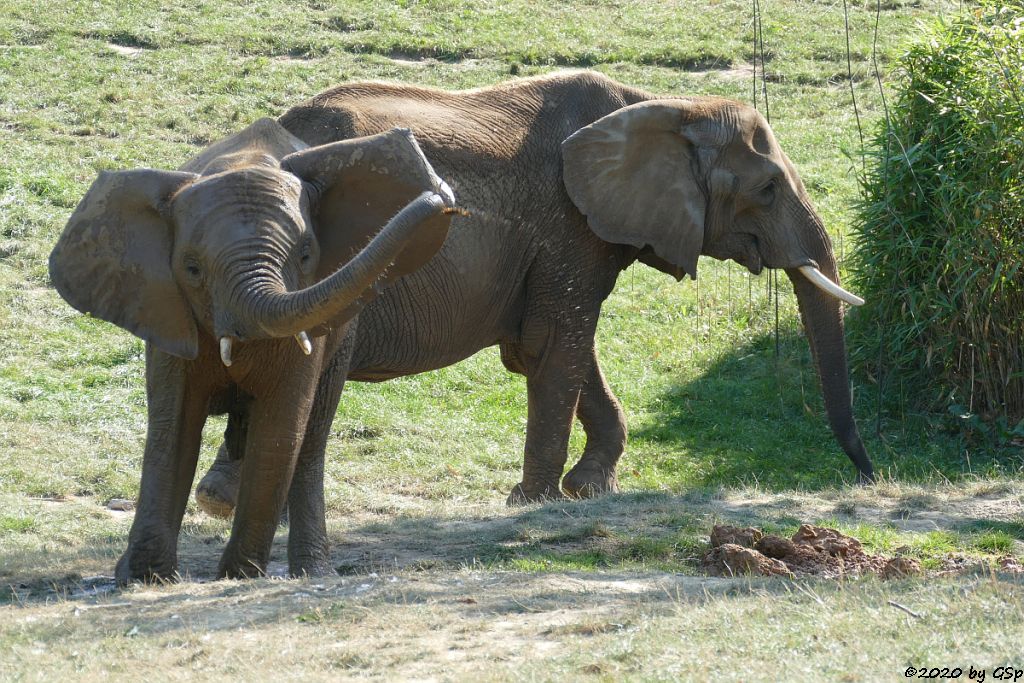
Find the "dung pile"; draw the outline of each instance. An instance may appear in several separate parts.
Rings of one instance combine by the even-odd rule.
[[[884,578],[893,578],[919,574],[922,569],[916,560],[905,557],[888,558],[866,553],[859,540],[832,529],[805,524],[789,539],[774,535],[767,535],[757,528],[742,528],[725,525],[716,525],[711,532],[711,548],[702,560],[702,566],[709,574],[719,576],[752,575],[797,577],[810,576],[833,578],[866,574],[876,574]]]

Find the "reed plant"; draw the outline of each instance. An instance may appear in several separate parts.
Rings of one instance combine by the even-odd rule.
[[[1024,435],[1024,121],[1024,4],[986,1],[972,9],[933,24],[901,58],[887,119],[878,126],[867,149],[868,165],[862,180],[863,193],[855,228],[857,247],[848,265],[855,285],[870,303],[849,317],[854,365],[880,386],[887,403],[902,402],[904,407],[952,413],[973,425],[983,420],[1015,438]]]

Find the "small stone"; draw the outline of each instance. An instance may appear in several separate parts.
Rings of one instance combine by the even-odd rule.
[[[109,501],[106,506],[108,510],[119,511],[131,511],[134,509],[135,505],[134,501],[129,499],[114,498]]]

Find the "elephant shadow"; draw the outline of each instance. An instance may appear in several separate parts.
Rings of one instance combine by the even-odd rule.
[[[753,485],[776,491],[796,490],[817,491],[854,482],[856,473],[829,429],[816,372],[805,339],[798,329],[780,329],[777,345],[774,333],[760,335],[718,357],[693,380],[672,384],[652,402],[647,422],[631,424],[628,467],[635,473],[653,472],[655,480],[668,481],[671,488]],[[867,434],[863,420],[873,413],[861,408],[862,433]],[[854,384],[854,399],[867,390]]]

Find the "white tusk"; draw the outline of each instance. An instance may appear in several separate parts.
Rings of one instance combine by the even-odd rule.
[[[816,286],[823,291],[841,300],[854,306],[859,306],[865,303],[863,299],[847,291],[826,277],[818,268],[807,265],[803,265],[798,268],[801,273]]]
[[[307,356],[312,353],[312,345],[310,339],[305,331],[302,331],[294,336],[303,352]]]
[[[222,362],[226,366],[231,366],[232,364],[231,354],[232,346],[232,341],[230,337],[225,336],[220,338],[220,354]]]

